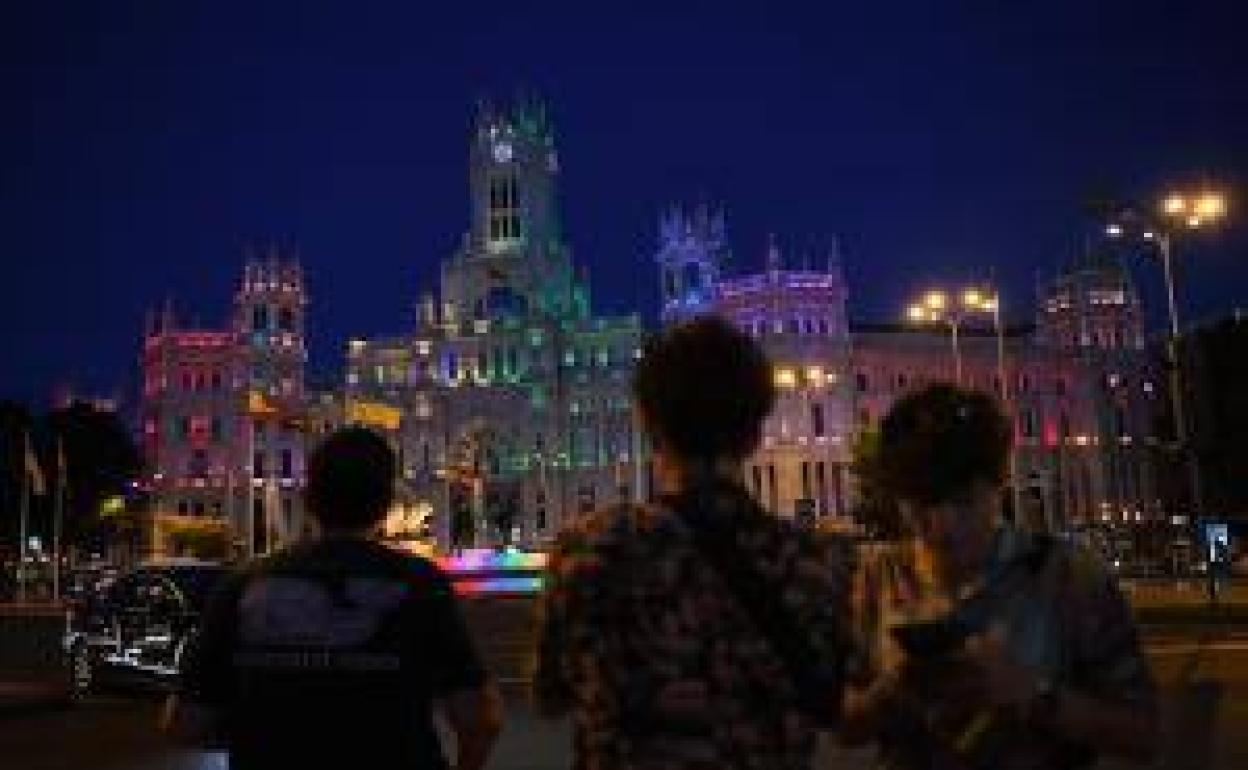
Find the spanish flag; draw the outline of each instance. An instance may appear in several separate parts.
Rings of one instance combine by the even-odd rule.
[[[24,436],[24,470],[31,489],[34,494],[42,496],[46,493],[46,479],[40,466],[28,432]]]

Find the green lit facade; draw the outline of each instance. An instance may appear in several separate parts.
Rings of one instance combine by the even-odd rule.
[[[558,159],[551,125],[540,107],[524,105],[502,111],[483,106],[476,118],[469,150],[470,226],[457,250],[442,263],[439,292],[422,297],[415,327],[400,337],[349,342],[345,403],[387,404],[400,410],[400,424],[390,432],[401,454],[400,505],[429,512],[428,528],[441,545],[495,545],[505,540],[528,546],[544,542],[569,517],[621,499],[636,499],[646,492],[649,477],[634,424],[629,391],[630,375],[642,338],[639,316],[595,317],[586,275],[576,269],[561,230],[557,197]]]

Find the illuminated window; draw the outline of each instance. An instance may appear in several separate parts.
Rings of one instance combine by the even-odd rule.
[[[1035,438],[1037,434],[1037,416],[1034,410],[1030,409],[1021,409],[1022,435],[1026,438]]]
[[[518,239],[521,235],[520,230],[518,183],[515,176],[510,174],[493,177],[489,183],[489,206],[488,223],[489,237],[491,241],[505,241]]]
[[[811,403],[811,415],[812,433],[817,438],[825,437],[825,424],[823,403]]]

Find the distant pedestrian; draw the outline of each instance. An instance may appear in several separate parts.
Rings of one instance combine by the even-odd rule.
[[[434,710],[443,712],[456,738],[456,770],[478,770],[485,761],[501,722],[500,703],[474,650],[446,576],[433,563],[386,548],[372,537],[390,505],[396,458],[384,440],[366,429],[349,428],[330,435],[312,454],[308,463],[307,507],[319,525],[321,536],[260,560],[236,575],[206,611],[202,629],[184,658],[181,693],[170,707],[170,723],[196,733],[214,726],[229,752],[233,770],[256,768],[448,768],[434,724]]]
[[[989,396],[946,385],[935,385],[900,399],[881,423],[880,474],[916,538],[864,560],[854,599],[868,656],[846,698],[841,736],[852,743],[874,739],[886,767],[910,770],[977,768],[1000,770],[1088,767],[1100,753],[1139,757],[1151,754],[1157,735],[1156,690],[1126,602],[1098,558],[1051,535],[1030,533],[1002,525],[999,519],[1010,441],[1010,426]]]
[[[820,534],[762,510],[744,487],[742,462],[759,445],[764,421],[774,404],[773,370],[753,341],[723,321],[701,318],[666,331],[645,348],[633,387],[641,421],[651,440],[661,495],[653,506],[620,505],[576,521],[560,533],[550,561],[549,583],[543,599],[535,675],[535,702],[545,714],[571,713],[574,727],[573,767],[584,770],[715,768],[803,768],[811,763],[817,729],[833,722],[840,699],[840,673],[844,659],[850,571],[845,552],[820,539]]]

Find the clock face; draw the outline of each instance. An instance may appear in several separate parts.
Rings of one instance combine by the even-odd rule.
[[[511,144],[505,141],[497,142],[493,145],[493,156],[496,161],[500,163],[505,163],[510,161],[513,156],[513,149]]]

